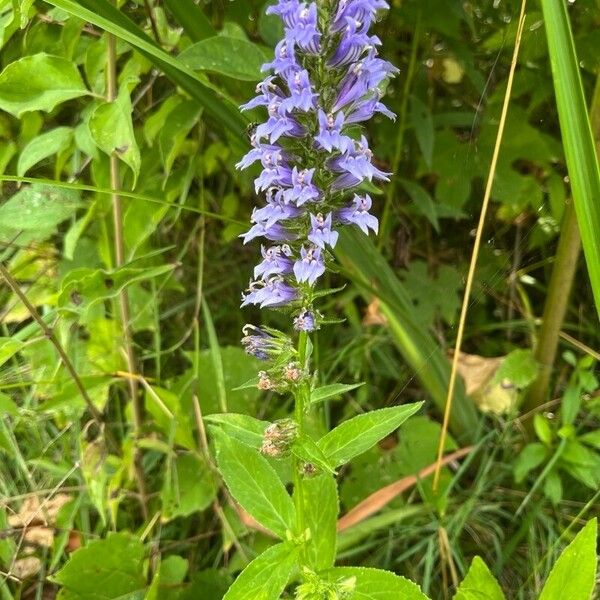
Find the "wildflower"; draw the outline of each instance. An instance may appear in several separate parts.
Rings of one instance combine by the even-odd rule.
[[[367,137],[353,138],[348,127],[366,121],[376,114],[394,117],[381,101],[386,82],[398,70],[378,55],[379,39],[369,31],[379,12],[389,7],[385,0],[331,0],[330,9],[323,13],[319,3],[296,0],[278,0],[266,11],[281,18],[284,28],[284,38],[276,45],[274,59],[262,66],[267,75],[256,87],[256,96],[242,106],[242,110],[263,110],[267,114],[251,136],[252,147],[236,166],[243,170],[259,161],[263,169],[254,182],[256,193],[266,193],[266,203],[252,211],[252,227],[241,236],[245,244],[258,237],[272,242],[261,245],[261,259],[253,271],[254,279],[242,297],[242,306],[254,304],[264,308],[302,307],[292,316],[295,331],[310,332],[318,328],[319,315],[313,307],[315,294],[312,290],[334,257],[327,251],[338,243],[340,225],[357,225],[363,232],[378,231],[378,220],[371,212],[371,197],[349,193],[364,181],[388,180],[390,174],[376,167]],[[269,375],[270,386],[286,386],[297,375],[285,357]],[[247,349],[256,355],[273,357],[272,342],[255,333],[244,338]],[[334,73],[324,80],[319,64]]]
[[[279,458],[285,456],[289,451],[298,434],[298,427],[296,422],[291,419],[281,419],[269,425],[264,432],[261,447],[262,453],[275,458]]]

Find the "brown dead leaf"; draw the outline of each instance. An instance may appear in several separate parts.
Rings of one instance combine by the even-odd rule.
[[[339,533],[363,521],[373,514],[379,511],[400,494],[416,484],[418,480],[422,479],[432,474],[435,470],[436,464],[434,463],[420,470],[418,474],[405,477],[373,493],[338,520],[337,529]],[[458,450],[448,455],[443,458],[441,464],[446,465],[467,455],[473,449],[473,445]]]
[[[364,326],[368,326],[381,325],[385,326],[389,323],[386,317],[380,310],[380,298],[375,297],[370,303],[367,307],[362,323]]]

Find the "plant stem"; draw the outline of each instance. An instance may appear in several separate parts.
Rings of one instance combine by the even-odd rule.
[[[137,443],[141,430],[143,418],[143,411],[138,389],[138,382],[136,377],[129,377],[128,382],[132,406],[134,439],[134,467],[143,515],[146,520],[148,515],[147,508],[147,497],[140,452]],[[112,191],[111,196],[113,213],[114,235],[115,262],[117,269],[124,265],[125,259],[123,228],[123,216],[121,199],[116,190],[120,188],[119,160],[114,152],[110,157],[110,183]],[[130,327],[130,307],[127,289],[123,288],[118,296],[122,333],[125,349],[128,372],[133,376],[137,373],[136,362]],[[116,49],[116,39],[114,35],[108,33],[107,44],[107,101],[111,102],[115,100],[117,96]]]
[[[532,412],[545,403],[547,399],[551,375],[556,356],[560,336],[577,267],[581,246],[581,240],[574,205],[572,201],[566,206],[562,222],[561,231],[543,312],[542,321],[535,353],[536,359],[540,365],[540,373],[528,392],[523,407],[523,412]],[[598,76],[590,110],[590,119],[596,147],[600,154],[600,78]]]
[[[310,387],[308,381],[304,378],[308,375],[309,359],[307,353],[309,338],[307,332],[302,331],[299,335],[298,344],[298,360],[304,377],[300,385],[296,389],[294,396],[295,402],[294,413],[298,428],[298,435],[302,435],[304,428],[304,418],[305,410],[309,400],[310,392]],[[304,500],[303,477],[301,470],[301,463],[299,459],[295,457],[293,461],[294,477],[295,499],[299,533],[303,534],[306,528],[306,524]]]
[[[560,332],[566,312],[580,252],[581,242],[573,203],[569,202],[566,207],[562,223],[561,232],[544,307],[539,336],[535,352],[535,357],[540,366],[540,371],[538,377],[532,385],[526,397],[523,407],[524,412],[533,411],[545,402],[547,397],[551,374],[557,351]]]
[[[37,310],[29,300],[26,295],[21,289],[18,283],[4,265],[0,263],[0,274],[7,283],[10,288],[24,305],[31,316],[40,327],[46,337],[54,346],[63,364],[69,373],[94,420],[100,429],[104,431],[104,434],[107,441],[107,445],[113,449],[116,448],[116,444],[108,430],[104,430],[103,423],[102,415],[93,403],[83,383],[66,352],[51,328],[46,323]]]

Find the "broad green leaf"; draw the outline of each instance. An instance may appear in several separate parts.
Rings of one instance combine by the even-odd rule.
[[[217,486],[212,472],[204,460],[192,454],[183,454],[176,457],[166,474],[161,495],[163,520],[169,520],[182,516],[187,516],[206,509],[216,496]]]
[[[237,79],[251,81],[259,81],[265,76],[261,71],[261,67],[266,61],[266,55],[257,45],[243,39],[221,36],[215,36],[196,43],[188,48],[178,56],[179,60],[190,69],[204,71],[209,71]]]
[[[68,100],[89,94],[75,64],[64,58],[43,53],[27,56],[7,65],[0,75],[0,109],[19,117],[25,112],[37,110],[51,111],[59,104]]]
[[[163,123],[159,135],[159,146],[161,158],[166,176],[170,174],[174,162],[181,150],[181,148],[188,134],[199,118],[202,110],[196,101],[186,100],[173,108],[169,113]]]
[[[484,562],[480,557],[476,556],[473,560],[465,578],[461,583],[453,599],[454,600],[505,600],[505,597],[498,583]]]
[[[66,147],[72,138],[73,130],[68,127],[57,127],[32,139],[23,149],[19,156],[17,167],[17,174],[22,177],[30,168],[46,158],[59,152]]]
[[[354,384],[333,384],[322,386],[311,391],[310,402],[312,404],[324,401],[334,397],[340,396],[352,390],[362,386],[364,382]]]
[[[355,417],[342,423],[323,437],[317,444],[329,461],[333,468],[342,465],[371,447],[396,429],[422,406],[422,402],[372,411]]]
[[[19,413],[18,407],[12,399],[7,395],[1,392],[0,393],[0,419],[5,416],[17,416]]]
[[[312,438],[305,434],[300,434],[294,441],[291,448],[293,454],[302,461],[311,465],[325,472],[334,473],[333,467],[332,469],[327,458],[323,452]]]
[[[524,388],[534,381],[538,372],[538,365],[533,356],[531,350],[518,349],[509,353],[504,359],[500,365],[494,377],[494,382],[500,382],[506,378],[518,388]]]
[[[42,184],[33,184],[22,189],[6,201],[0,205],[0,223],[2,227],[7,226],[15,230],[52,231],[57,225],[70,217],[81,206],[78,193],[72,190],[65,190]]]
[[[286,586],[293,570],[296,566],[299,551],[298,547],[288,542],[272,546],[251,562],[238,577],[222,599],[225,600],[278,600]]]
[[[405,578],[388,571],[370,568],[356,567],[337,567],[324,572],[319,575],[326,581],[334,582],[344,579],[355,578],[354,590],[351,596],[351,600],[430,600],[421,591],[418,585]]]
[[[13,338],[5,337],[0,337],[0,366],[4,364],[8,360],[23,348],[26,345],[22,342]]]
[[[296,518],[294,504],[274,469],[260,453],[237,440],[229,437],[217,428],[211,428],[215,437],[218,467],[232,495],[241,506],[262,525],[285,540],[287,530],[295,530]]]
[[[268,427],[269,423],[265,421],[261,421],[248,415],[232,413],[226,413],[220,414],[218,413],[204,417],[205,421],[211,424],[216,424],[220,425],[226,434],[251,447],[257,449],[261,446],[265,429]]]
[[[439,226],[438,217],[435,204],[429,193],[420,185],[412,181],[400,178],[398,178],[398,182],[404,189],[409,196],[417,210],[427,218],[438,233],[439,231]]]
[[[592,519],[576,536],[563,552],[553,567],[538,600],[590,600],[594,589],[597,559],[596,554],[597,532],[597,519]]]
[[[185,578],[188,568],[188,560],[176,555],[172,555],[161,561],[160,565],[146,594],[143,600],[178,600],[181,589],[181,585]]]
[[[103,539],[92,541],[86,546],[74,552],[64,567],[50,579],[62,586],[57,597],[58,600],[109,600],[143,598],[146,581],[143,568],[144,553],[144,545],[136,538],[127,533],[114,533]]]
[[[71,270],[62,281],[57,303],[60,308],[76,312],[82,312],[86,311],[101,301],[116,297],[122,289],[136,282],[151,279],[173,270],[173,265],[167,264],[150,268],[124,267],[111,271],[102,269],[82,268]]]
[[[513,468],[516,483],[522,482],[531,470],[533,470],[544,462],[548,456],[548,449],[544,444],[536,442],[526,445],[517,457],[514,463]]]
[[[434,142],[434,129],[432,116],[428,107],[416,96],[411,96],[411,119],[419,147],[428,167],[432,165]]]
[[[337,540],[337,532],[336,528],[339,508],[336,483],[334,477],[327,472],[314,478],[305,478],[302,485],[303,500],[306,519],[306,525],[310,530],[311,534],[308,546],[307,555],[311,568],[318,571],[332,567],[335,561]]]
[[[77,17],[109,32],[130,44],[162,71],[177,85],[181,86],[189,95],[205,107],[209,113],[232,132],[238,141],[243,140],[247,120],[240,112],[234,102],[214,86],[205,80],[201,80],[193,71],[161,48],[143,31],[132,21],[107,0],[51,0],[49,3]]]
[[[141,164],[140,152],[135,137],[132,121],[132,110],[129,92],[126,85],[122,85],[117,98],[112,102],[106,102],[99,105],[92,114],[89,121],[89,127],[93,140],[100,149],[110,156],[114,154],[130,167],[134,175],[133,188],[138,177]]]

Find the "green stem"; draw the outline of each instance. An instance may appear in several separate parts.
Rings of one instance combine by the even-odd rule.
[[[560,236],[544,308],[538,342],[536,348],[536,359],[541,365],[539,376],[532,385],[525,400],[523,408],[527,412],[533,411],[543,404],[547,399],[553,364],[556,357],[560,333],[568,305],[568,301],[577,267],[581,244],[581,240],[573,202],[570,202],[566,207],[563,219]],[[590,109],[590,119],[596,147],[600,154],[600,78],[598,76]]]
[[[294,457],[293,465],[294,473],[295,500],[297,516],[298,528],[300,534],[304,534],[306,528],[306,524],[304,500],[303,477],[301,470],[301,462],[298,458]],[[295,404],[294,409],[294,413],[298,428],[298,435],[302,434],[304,430],[304,417],[306,408],[310,398],[310,385],[307,379],[303,378],[302,382],[297,387],[294,393]],[[309,340],[307,332],[302,331],[299,335],[298,344],[298,361],[303,374],[308,374],[309,358],[307,352]]]

